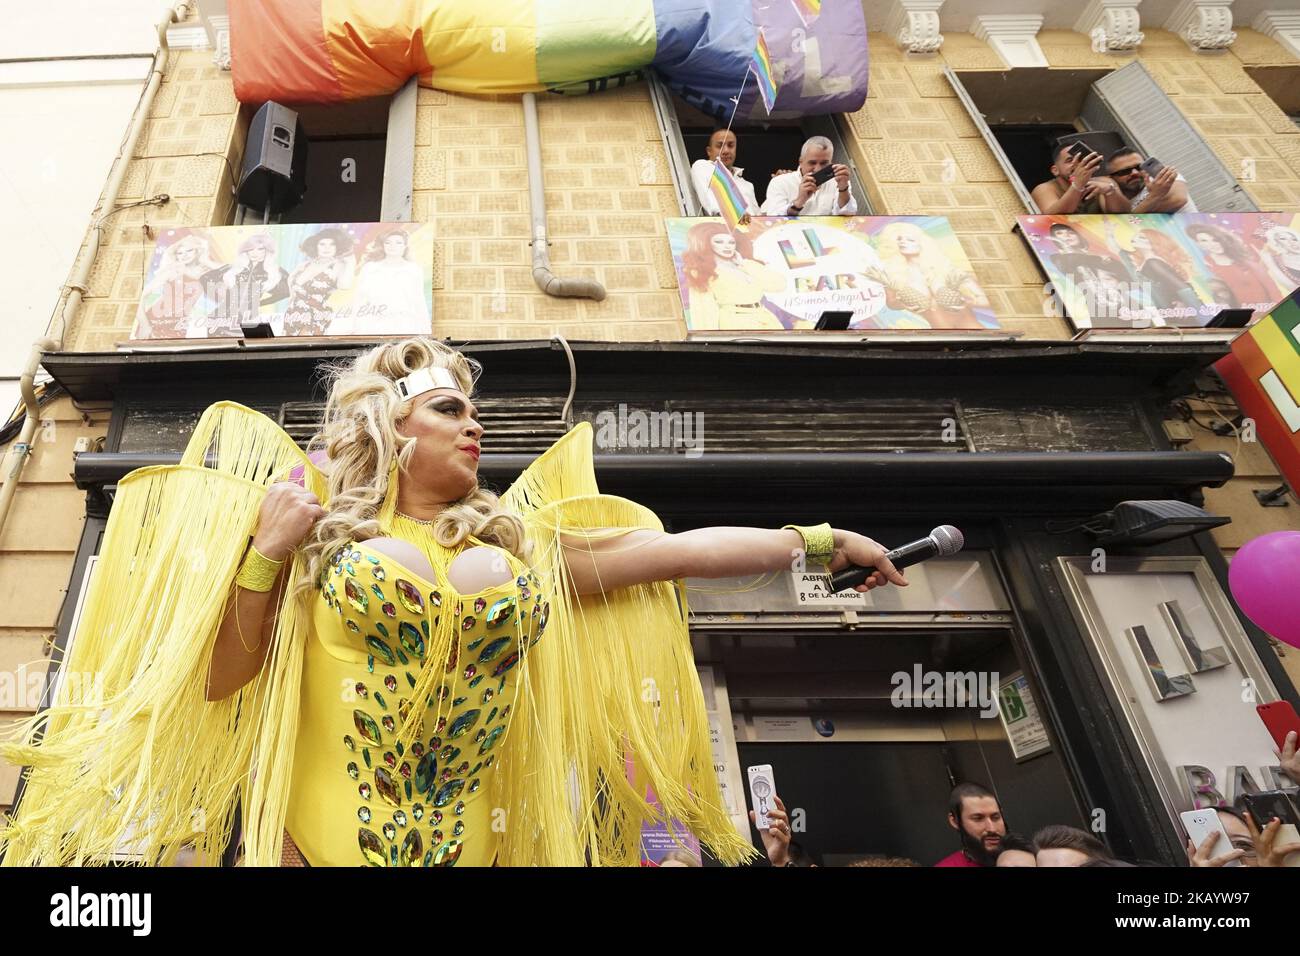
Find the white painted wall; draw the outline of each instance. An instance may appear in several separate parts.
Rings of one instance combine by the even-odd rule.
[[[151,56],[156,46],[156,26],[170,6],[162,0],[60,0],[55,4],[10,0],[4,4],[4,30],[0,32],[0,60],[80,56],[103,54],[141,53]]]
[[[45,333],[137,103],[157,44],[156,26],[168,7],[158,0],[64,0],[58,4],[5,3],[5,28],[0,31],[0,125],[6,146],[0,153],[0,281],[6,292],[0,312],[0,418],[6,418],[19,401],[17,377],[28,356],[31,343]],[[85,59],[102,55],[127,56],[111,59]]]

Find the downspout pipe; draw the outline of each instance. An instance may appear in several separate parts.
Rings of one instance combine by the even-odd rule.
[[[34,381],[44,353],[62,350],[67,327],[81,307],[87,287],[88,278],[99,252],[102,220],[115,209],[123,181],[167,68],[170,54],[166,34],[170,23],[182,21],[187,5],[169,6],[157,25],[158,47],[155,52],[147,85],[137,105],[125,140],[112,168],[92,225],[86,250],[79,259],[66,287],[68,292],[62,308],[58,308],[45,336],[34,342],[20,377],[20,391],[27,412],[22,429],[10,452],[10,461],[0,486],[0,533],[2,533],[23,471],[32,450],[32,442],[40,416]]]
[[[529,186],[533,275],[536,284],[547,296],[585,298],[601,301],[607,296],[603,284],[591,279],[558,277],[554,274],[550,264],[547,234],[545,196],[536,97],[534,93],[525,93],[522,98]]]

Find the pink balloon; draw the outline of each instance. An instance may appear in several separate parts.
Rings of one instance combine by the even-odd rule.
[[[1260,536],[1246,543],[1234,556],[1229,569],[1229,583],[1232,594],[1240,608],[1253,623],[1280,641],[1300,648],[1300,531],[1280,531]]]

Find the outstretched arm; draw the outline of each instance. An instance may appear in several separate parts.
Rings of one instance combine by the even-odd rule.
[[[574,590],[579,594],[591,594],[644,583],[690,577],[715,578],[791,570],[805,545],[798,531],[718,526],[672,534],[644,529],[604,537],[562,536],[561,541]],[[889,583],[905,586],[908,582],[885,556],[886,548],[861,534],[835,529],[834,536],[835,553],[829,567],[835,571],[851,564],[878,568],[857,591],[864,591]]]

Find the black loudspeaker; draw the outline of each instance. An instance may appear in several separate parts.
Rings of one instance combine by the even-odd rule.
[[[237,194],[240,203],[255,210],[281,214],[299,204],[306,193],[307,139],[296,112],[269,100],[255,114],[250,126],[243,160]]]

